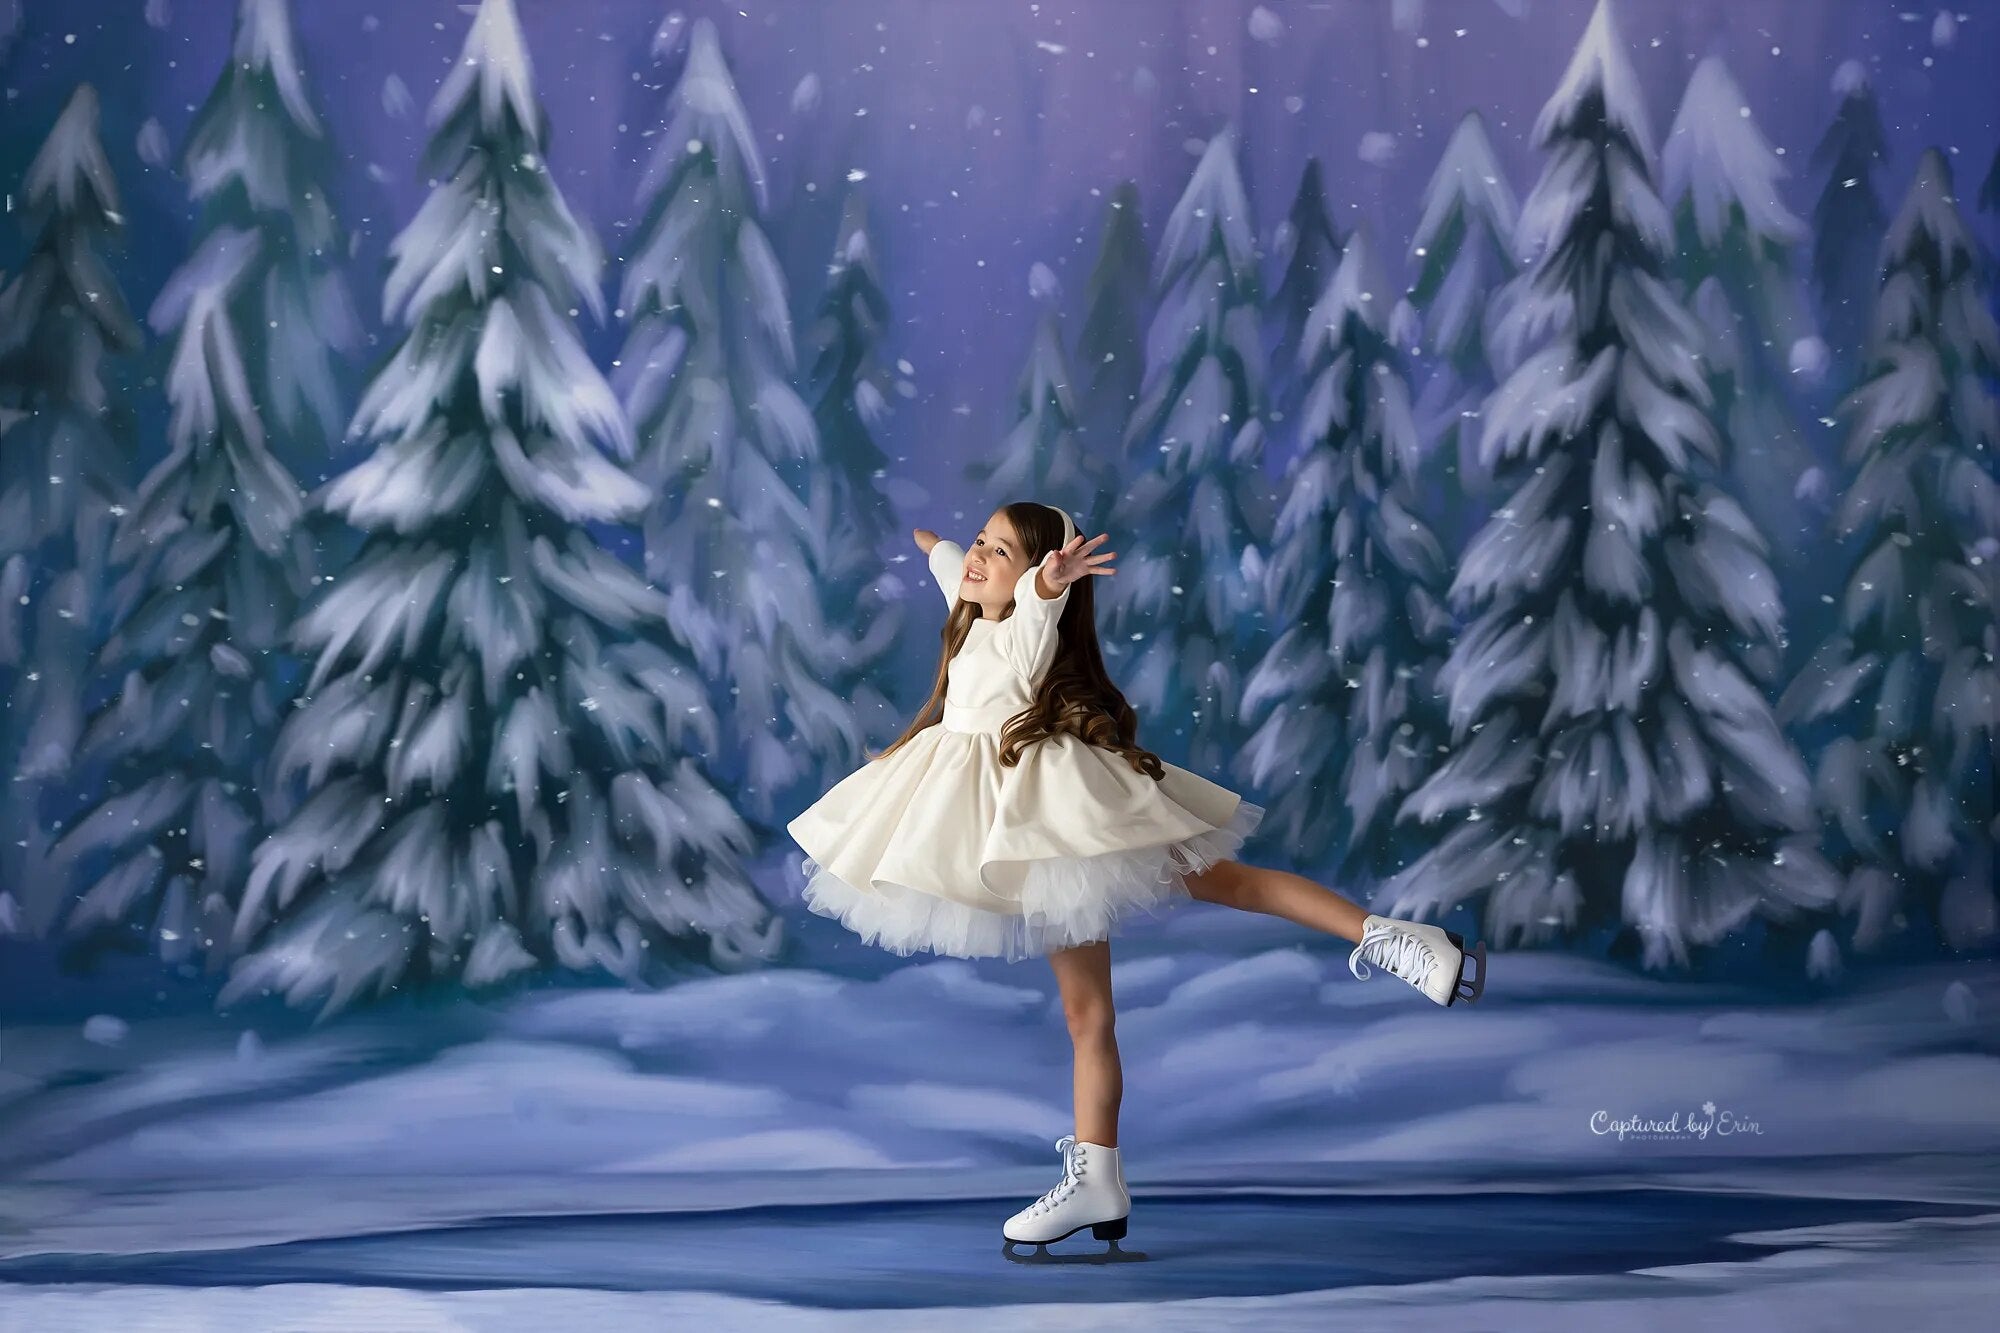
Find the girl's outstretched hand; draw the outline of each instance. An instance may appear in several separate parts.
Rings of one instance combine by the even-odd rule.
[[[1115,552],[1094,553],[1099,545],[1109,539],[1106,532],[1086,541],[1080,534],[1050,555],[1042,570],[1050,583],[1058,589],[1089,575],[1109,575],[1115,573],[1115,567],[1109,563],[1115,560]]]
[[[939,539],[939,535],[932,531],[920,528],[913,530],[913,538],[921,551],[927,555]]]

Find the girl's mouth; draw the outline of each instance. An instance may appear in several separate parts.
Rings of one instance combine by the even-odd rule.
[[[978,583],[982,583],[986,581],[985,576],[969,571],[965,575],[966,581]]]

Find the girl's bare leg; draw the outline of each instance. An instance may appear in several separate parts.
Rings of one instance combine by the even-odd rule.
[[[1335,892],[1301,876],[1284,871],[1247,865],[1237,861],[1220,861],[1201,873],[1183,876],[1193,896],[1200,900],[1273,915],[1356,942],[1361,939],[1368,910]]]
[[[1109,939],[1052,952],[1049,957],[1059,985],[1074,1051],[1073,1078],[1075,1133],[1077,1140],[1117,1148],[1117,1117],[1122,1094],[1122,1073],[1115,1033],[1115,1017],[1111,984]]]

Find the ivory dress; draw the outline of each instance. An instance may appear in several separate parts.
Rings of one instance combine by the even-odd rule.
[[[1018,578],[1012,614],[999,621],[977,617],[949,667],[942,719],[892,753],[853,772],[787,825],[805,854],[803,899],[813,911],[838,920],[865,940],[902,955],[921,950],[952,956],[1023,958],[1109,937],[1122,914],[1192,900],[1182,876],[1234,857],[1263,817],[1265,809],[1192,772],[1168,764],[1160,782],[1133,768],[1123,756],[1063,733],[1028,745],[1011,768],[999,764],[1000,731],[1029,704],[1057,649],[1057,626],[1070,590],[1044,600],[1036,588],[1037,565]],[[941,538],[930,551],[929,566],[949,606],[958,600],[965,550]]]

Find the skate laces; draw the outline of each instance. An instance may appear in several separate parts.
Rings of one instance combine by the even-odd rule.
[[[1064,1153],[1064,1178],[1048,1191],[1030,1207],[1029,1212],[1040,1212],[1065,1198],[1081,1178],[1082,1170],[1080,1163],[1083,1153],[1074,1135],[1066,1135],[1057,1141],[1055,1147]]]
[[[1357,979],[1366,980],[1372,973],[1366,969],[1366,961],[1375,962],[1406,981],[1415,982],[1421,970],[1436,964],[1436,956],[1430,945],[1417,935],[1391,923],[1369,927],[1350,955],[1350,970]]]

